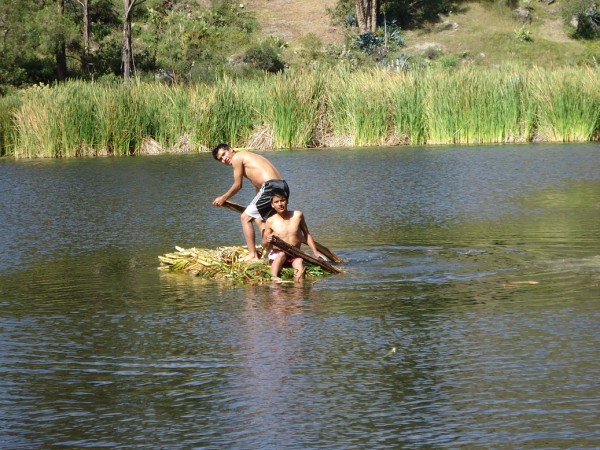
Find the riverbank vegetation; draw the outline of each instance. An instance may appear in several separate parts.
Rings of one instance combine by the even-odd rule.
[[[263,149],[420,144],[454,144],[528,142],[536,141],[573,142],[599,139],[600,14],[594,0],[574,0],[565,5],[551,0],[438,0],[427,2],[380,0],[307,0],[291,4],[288,0],[191,0],[54,0],[50,1],[24,0],[0,8],[0,155],[19,158],[121,155],[205,150],[222,140],[237,146]]]
[[[236,80],[226,77],[214,84],[170,85],[140,82],[133,83],[72,81],[53,86],[36,86],[0,99],[0,145],[2,155],[18,158],[119,155],[206,150],[221,140],[238,147],[265,149],[420,144],[468,144],[534,142],[582,142],[600,139],[600,79],[598,69],[577,67],[552,70],[515,68],[389,71],[379,69],[357,72],[330,69],[286,73]]]
[[[332,67],[342,65],[357,69],[373,67],[454,67],[464,65],[491,67],[510,63],[533,67],[598,66],[600,62],[600,13],[596,0],[430,0],[423,2],[404,0],[306,0],[294,2],[286,0],[62,0],[21,0],[17,2],[0,2],[0,95],[41,83],[48,84],[74,79],[93,80],[112,77],[178,84],[211,83],[224,74],[236,78],[248,78],[262,73],[304,68],[317,64]]]

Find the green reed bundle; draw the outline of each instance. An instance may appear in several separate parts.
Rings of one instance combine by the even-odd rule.
[[[158,257],[160,262],[159,269],[174,272],[183,272],[209,279],[218,280],[227,280],[243,284],[259,284],[271,281],[270,265],[265,258],[257,262],[241,262],[241,258],[248,254],[246,247],[220,247],[216,249],[188,248],[175,247],[176,251]],[[319,267],[313,266],[306,266],[306,278],[322,277],[329,275]],[[293,268],[284,268],[280,277],[283,281],[293,280]]]

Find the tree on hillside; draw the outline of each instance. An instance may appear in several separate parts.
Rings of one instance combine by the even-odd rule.
[[[59,28],[55,36],[55,52],[56,66],[57,78],[59,81],[63,81],[67,78],[68,74],[67,62],[66,47],[65,35],[63,30]],[[64,16],[65,5],[64,0],[57,0],[57,11],[59,19],[62,20]]]
[[[42,56],[42,60],[46,62],[51,58],[54,62],[55,79],[59,81],[66,80],[69,76],[68,57],[73,56],[73,50],[77,47],[78,35],[78,26],[72,10],[72,4],[64,0],[49,0],[43,1],[37,0],[29,3],[29,14],[30,20],[27,32],[31,34],[23,44],[31,45],[34,54]]]
[[[387,21],[396,23],[404,28],[417,26],[425,22],[438,20],[439,14],[445,14],[463,0],[354,0],[354,6],[353,8],[357,25],[361,34],[370,32],[375,33],[377,26],[382,24],[384,16]],[[339,0],[336,10],[338,14],[349,6],[349,0]]]
[[[595,0],[574,0],[562,6],[562,12],[566,24],[573,28],[573,34],[575,38],[594,39],[600,38],[600,4]]]
[[[379,0],[355,0],[356,17],[360,33],[375,32],[377,27],[377,20],[379,9]]]
[[[132,37],[131,33],[132,29],[132,13],[134,8],[144,2],[146,0],[123,0],[124,4],[123,27],[123,38],[122,61],[123,76],[126,81],[130,79],[134,67],[132,43]]]
[[[83,71],[86,72],[88,71],[88,64],[90,47],[89,14],[89,0],[76,0],[82,8],[82,28],[83,48],[83,52],[81,60],[81,66]]]

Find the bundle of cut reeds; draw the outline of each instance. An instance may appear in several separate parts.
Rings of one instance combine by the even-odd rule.
[[[206,279],[223,280],[230,280],[237,283],[248,284],[259,284],[271,281],[270,265],[266,259],[254,262],[239,261],[249,253],[245,247],[220,247],[215,249],[193,248],[186,249],[176,246],[176,251],[158,257],[160,261],[159,269],[168,271],[189,273]],[[329,275],[321,267],[306,265],[306,278],[322,277]],[[293,268],[284,268],[280,276],[282,280],[293,280]]]

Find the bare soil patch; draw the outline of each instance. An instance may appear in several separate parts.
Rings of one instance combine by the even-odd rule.
[[[240,2],[252,12],[260,23],[263,34],[280,37],[291,43],[297,42],[305,36],[311,33],[319,37],[324,44],[342,43],[343,39],[343,31],[341,27],[333,26],[327,12],[327,8],[334,8],[336,0],[249,0]]]

